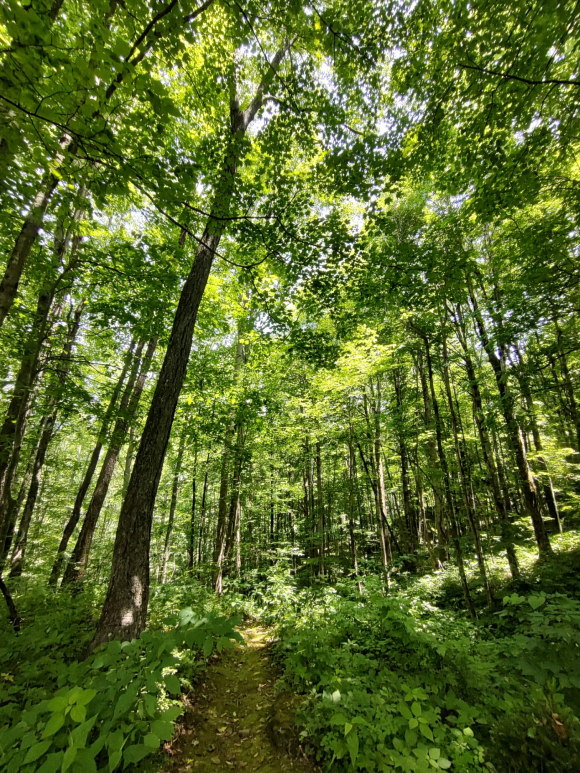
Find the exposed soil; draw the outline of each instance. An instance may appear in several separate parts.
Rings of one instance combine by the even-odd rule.
[[[188,770],[197,773],[217,773],[223,771],[242,771],[246,773],[286,773],[314,773],[318,769],[305,758],[299,746],[298,736],[292,720],[296,699],[288,694],[277,695],[275,691],[276,671],[267,654],[267,648],[271,638],[271,629],[259,626],[251,626],[242,631],[246,643],[225,651],[219,662],[210,667],[196,688],[195,696],[185,716],[180,733],[172,743],[169,751],[173,758],[163,766],[162,773],[183,773]]]

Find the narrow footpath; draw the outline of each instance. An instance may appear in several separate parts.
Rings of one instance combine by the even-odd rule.
[[[261,626],[251,626],[241,631],[246,643],[225,651],[219,662],[209,667],[196,688],[194,697],[183,719],[180,732],[168,749],[172,759],[163,766],[162,773],[217,773],[228,770],[249,773],[315,773],[318,769],[305,758],[298,746],[297,732],[292,725],[294,697],[286,693],[277,696],[275,691],[276,671],[267,654],[272,630]]]

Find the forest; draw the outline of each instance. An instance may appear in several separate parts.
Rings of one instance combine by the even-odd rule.
[[[580,2],[570,0],[0,0],[0,771],[8,773],[178,772],[345,773],[577,773],[580,769],[580,323]]]

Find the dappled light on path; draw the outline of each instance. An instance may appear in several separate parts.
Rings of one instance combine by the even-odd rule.
[[[296,701],[287,694],[277,695],[275,689],[276,675],[275,668],[269,659],[267,649],[271,639],[272,630],[259,625],[241,630],[247,646],[237,644],[233,649],[225,651],[219,662],[210,667],[195,691],[195,695],[184,718],[180,733],[168,749],[173,758],[163,766],[162,773],[184,773],[189,770],[201,773],[232,770],[247,773],[313,772],[317,770],[305,757],[298,745],[298,731],[292,727],[292,706]]]

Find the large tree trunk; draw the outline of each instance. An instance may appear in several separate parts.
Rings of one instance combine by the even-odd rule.
[[[99,458],[114,411],[126,377],[132,362],[135,345],[135,340],[133,339],[125,356],[123,368],[109,401],[105,416],[97,437],[97,441],[90,457],[88,466],[76,497],[71,514],[65,525],[62,536],[52,568],[48,585],[55,586],[59,579],[69,541],[80,519],[82,505],[91,483],[98,464]]]
[[[550,555],[552,551],[549,539],[543,521],[536,489],[528,462],[521,429],[515,415],[514,400],[509,387],[507,374],[503,362],[498,356],[490,339],[474,292],[471,283],[469,283],[470,297],[480,339],[494,373],[496,382],[501,399],[502,409],[509,439],[515,459],[519,477],[519,482],[523,496],[525,508],[531,520],[540,556]]]
[[[231,100],[231,142],[227,151],[225,164],[216,189],[212,208],[189,275],[183,287],[164,359],[134,465],[128,490],[121,509],[114,548],[110,582],[92,647],[115,637],[130,639],[139,635],[146,625],[149,594],[149,557],[151,525],[155,499],[177,402],[186,373],[197,314],[229,212],[242,145],[241,141],[249,125],[260,109],[265,92],[288,49],[287,43],[275,56],[252,101],[246,111],[241,111],[234,91]]]
[[[62,581],[62,585],[83,581],[88,565],[94,534],[108,491],[120,452],[129,427],[135,417],[141,396],[157,343],[157,337],[153,337],[149,343],[145,354],[142,359],[139,373],[136,377],[136,371],[140,356],[139,346],[136,354],[134,367],[121,401],[120,408],[107,452],[76,543]]]

